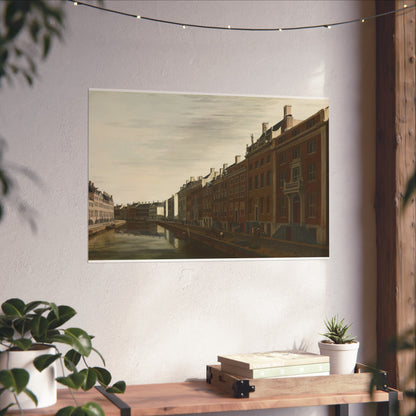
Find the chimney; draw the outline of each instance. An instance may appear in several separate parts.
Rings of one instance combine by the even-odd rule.
[[[264,134],[268,129],[268,122],[263,122],[262,125],[262,133]]]
[[[241,160],[241,156],[240,155],[236,155],[235,158],[235,164],[238,164]]]
[[[219,175],[221,176],[223,172],[223,168],[219,168]]]
[[[293,127],[293,121],[292,110],[292,106],[290,105],[285,105],[284,108],[284,121],[282,130],[283,132]]]
[[[215,169],[216,168],[210,168],[210,175],[212,175],[214,173]]]
[[[226,170],[228,166],[228,164],[224,163],[223,166],[223,170]]]
[[[195,180],[195,179],[192,175],[190,178],[190,182],[194,182]]]

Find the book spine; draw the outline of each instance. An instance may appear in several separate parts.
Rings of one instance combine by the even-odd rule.
[[[317,373],[326,374],[330,368],[329,363],[323,363],[299,365],[257,369],[246,369],[225,363],[221,365],[222,371],[232,374],[253,379],[258,378],[269,378],[294,376],[309,375]]]

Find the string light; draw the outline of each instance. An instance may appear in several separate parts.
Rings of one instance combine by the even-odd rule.
[[[231,27],[230,25],[226,26],[215,26],[195,24],[185,23],[142,16],[103,7],[80,1],[66,0],[71,2],[76,6],[78,5],[87,7],[106,12],[148,21],[150,22],[180,26],[184,29],[188,27],[193,28],[213,30],[225,30],[242,31],[257,32],[288,31],[324,28],[331,29],[332,27],[360,22],[364,23],[369,20],[376,19],[380,17],[406,11],[416,7],[416,3],[410,6],[406,4],[402,8],[370,16],[349,20],[324,24],[303,26],[271,28],[265,28]]]

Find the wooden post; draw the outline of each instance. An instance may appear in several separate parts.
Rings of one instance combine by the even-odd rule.
[[[416,258],[415,201],[414,195],[404,209],[402,202],[407,183],[416,168],[415,118],[415,26],[416,10],[412,7],[416,1],[390,0],[392,1],[376,1],[376,14],[404,8],[406,3],[410,9],[377,19],[376,49],[377,69],[377,126],[376,149],[376,191],[375,208],[376,212],[378,284],[377,295],[377,348],[381,367],[389,372],[389,384],[403,390],[415,387],[415,379],[408,379],[409,373],[415,367],[415,350],[404,353],[388,353],[387,345],[390,340],[403,334],[416,325],[415,291]],[[415,404],[405,400],[402,410],[404,414],[408,414]]]

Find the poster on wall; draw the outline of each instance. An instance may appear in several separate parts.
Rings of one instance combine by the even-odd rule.
[[[241,96],[89,89],[88,261],[123,260],[291,258],[329,256],[328,179],[329,105],[327,99],[317,99],[259,96]]]

